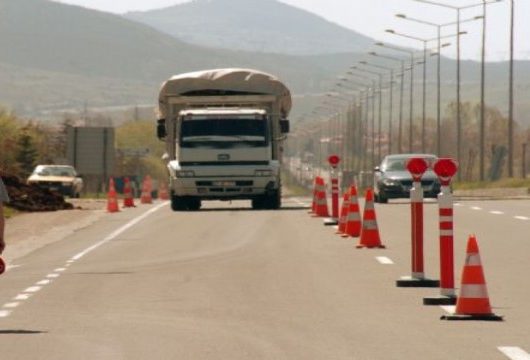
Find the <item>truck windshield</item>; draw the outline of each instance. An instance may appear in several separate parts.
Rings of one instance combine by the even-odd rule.
[[[181,129],[180,147],[207,147],[222,148],[245,147],[260,147],[267,146],[268,140],[267,121],[263,118],[250,117],[246,118],[241,117],[235,118],[219,117],[192,118],[183,118]]]

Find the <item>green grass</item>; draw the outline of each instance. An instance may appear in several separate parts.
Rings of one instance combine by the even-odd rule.
[[[4,217],[7,219],[11,218],[20,213],[16,210],[6,206],[4,206]]]
[[[309,190],[306,188],[300,185],[296,180],[290,173],[286,171],[282,171],[282,180],[283,184],[288,190],[289,191],[284,191],[284,194],[288,193],[289,195],[296,196],[307,196],[311,194],[311,190]]]
[[[453,183],[453,188],[459,190],[485,189],[492,188],[530,188],[530,179],[514,178],[505,178],[497,181],[491,182],[487,181],[479,182],[481,181],[473,182],[457,182]]]

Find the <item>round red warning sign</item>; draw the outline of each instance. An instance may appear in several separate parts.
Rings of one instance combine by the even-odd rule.
[[[335,168],[339,164],[340,160],[340,157],[337,155],[332,155],[328,157],[328,161],[331,166]]]
[[[426,161],[422,158],[413,158],[408,161],[406,165],[408,170],[412,175],[414,179],[419,181],[424,173],[428,169],[428,165]]]
[[[458,169],[458,165],[456,161],[452,159],[448,158],[443,158],[438,160],[435,164],[433,169],[440,179],[443,185],[448,185],[451,179],[456,173]]]

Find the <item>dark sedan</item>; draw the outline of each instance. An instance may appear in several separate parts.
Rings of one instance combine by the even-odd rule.
[[[429,166],[429,168],[422,177],[421,181],[425,197],[429,197],[436,198],[440,190],[440,183],[435,173],[433,172],[432,167],[437,159],[436,155],[428,154],[397,154],[386,156],[378,167],[374,168],[374,189],[375,201],[381,203],[387,203],[388,199],[403,198],[409,198],[413,180],[411,175],[406,166],[407,162],[412,158],[421,158],[425,159]]]

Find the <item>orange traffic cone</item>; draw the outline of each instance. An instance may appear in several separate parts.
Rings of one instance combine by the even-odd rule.
[[[146,176],[143,181],[142,186],[142,191],[140,201],[143,204],[150,204],[152,203],[152,199],[150,187],[150,180],[149,176]]]
[[[459,296],[457,300],[456,309],[454,314],[442,316],[442,319],[451,320],[488,320],[501,321],[503,317],[493,314],[490,304],[484,275],[479,252],[478,244],[475,236],[471,235],[468,240],[466,258],[462,274],[462,281]]]
[[[315,177],[313,188],[313,196],[312,201],[311,210],[308,211],[308,214],[312,214],[316,213],[316,202],[317,192],[319,177],[317,177],[319,176]]]
[[[356,248],[385,248],[385,246],[381,244],[377,223],[375,210],[374,203],[373,191],[370,187],[366,191],[365,202],[360,241]]]
[[[349,195],[349,191],[346,191],[344,194],[339,218],[338,227],[336,234],[344,234],[346,225],[348,211],[349,209],[349,201],[350,203]]]
[[[129,178],[125,178],[124,181],[124,199],[123,206],[127,208],[128,207],[135,207],[133,194]]]
[[[109,186],[109,190],[107,196],[107,211],[111,213],[115,212],[119,212],[118,200],[113,178],[110,178]]]
[[[327,199],[326,188],[324,180],[321,178],[319,178],[318,188],[317,192],[316,201],[316,211],[313,217],[329,217],[329,212],[327,203]]]
[[[158,195],[160,200],[169,200],[169,196],[168,189],[165,183],[161,182],[159,186],[159,193]]]
[[[346,225],[343,237],[359,237],[361,233],[361,220],[356,186],[352,184],[350,191],[349,207],[346,220]]]

